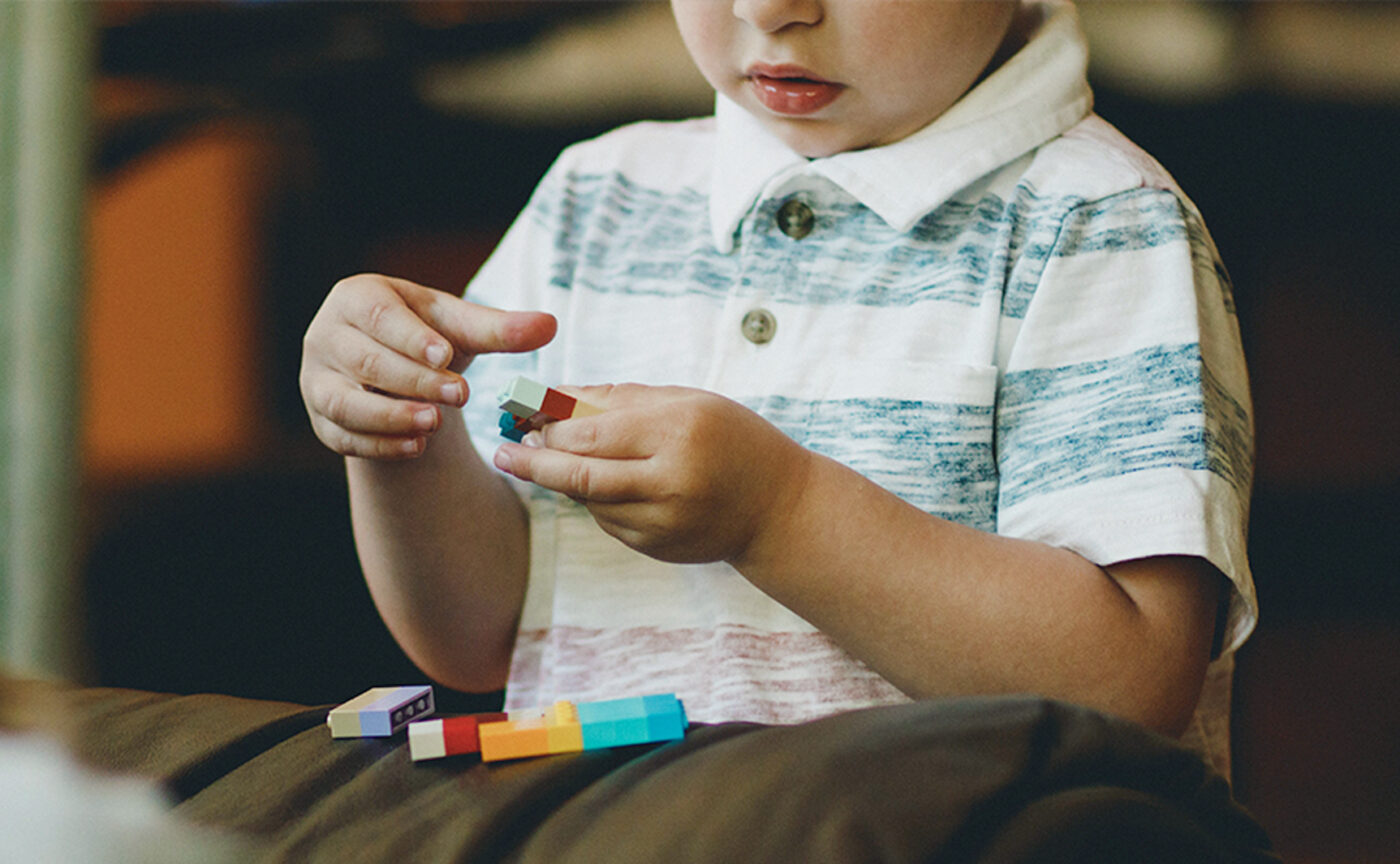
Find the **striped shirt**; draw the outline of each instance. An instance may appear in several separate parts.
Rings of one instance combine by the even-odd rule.
[[[1230,286],[1198,212],[1158,164],[1091,112],[1084,43],[1070,6],[1050,5],[1032,41],[930,126],[893,145],[810,160],[797,155],[721,96],[713,118],[629,126],[563,152],[467,294],[479,303],[551,311],[561,322],[556,341],[531,355],[484,355],[468,370],[474,392],[489,393],[517,373],[551,384],[643,383],[701,387],[738,400],[804,446],[839,461],[930,514],[984,530],[1068,548],[1101,565],[1153,555],[1194,555],[1210,560],[1232,583],[1224,641],[1189,736],[1226,771],[1230,656],[1258,617],[1244,541],[1252,463],[1252,413]],[[897,689],[725,564],[678,565],[649,560],[601,532],[581,505],[520,483],[532,519],[530,579],[507,692],[508,708],[657,691],[676,691],[695,721],[797,722],[852,708],[906,701]],[[490,400],[475,400],[466,411],[477,445],[489,453],[499,441]],[[811,231],[797,240],[782,231],[781,209],[794,200],[811,209]],[[743,319],[762,309],[776,322],[772,340],[759,344],[744,337]]]

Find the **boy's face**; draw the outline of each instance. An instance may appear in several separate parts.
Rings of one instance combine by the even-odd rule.
[[[1016,0],[672,0],[673,10],[686,46],[703,74],[716,89],[749,111],[797,152],[810,158],[891,143],[919,130],[943,113],[973,85],[1005,37],[1016,7]]]

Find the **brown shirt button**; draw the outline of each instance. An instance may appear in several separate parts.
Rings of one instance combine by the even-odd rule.
[[[741,331],[744,337],[753,344],[765,344],[773,339],[776,331],[776,319],[771,312],[762,308],[757,308],[747,312],[744,316],[741,323]]]
[[[795,240],[802,239],[812,231],[815,221],[814,214],[811,208],[800,200],[792,199],[784,203],[779,209],[776,215],[776,219],[779,229],[786,235]]]

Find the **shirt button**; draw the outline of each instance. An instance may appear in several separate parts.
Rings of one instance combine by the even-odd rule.
[[[742,319],[741,328],[744,337],[753,344],[764,344],[772,340],[776,331],[776,320],[772,313],[762,307],[747,312]]]
[[[795,240],[801,239],[809,234],[814,226],[814,215],[812,209],[800,200],[792,199],[784,203],[779,209],[776,216],[778,226],[783,233]]]

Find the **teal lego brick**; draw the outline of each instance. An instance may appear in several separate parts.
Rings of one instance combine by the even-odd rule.
[[[636,697],[581,704],[577,706],[585,750],[615,747],[677,739],[683,737],[686,725],[683,709],[678,699],[672,693],[648,697]]]
[[[500,434],[504,437],[517,443],[521,441],[528,430],[520,425],[518,418],[508,412],[503,412],[499,420]]]
[[[648,736],[650,740],[655,741],[679,739],[683,737],[688,724],[683,705],[679,699],[671,693],[644,697],[648,726]]]
[[[628,697],[618,699],[581,703],[578,706],[580,722],[598,722],[634,718],[644,718],[646,714],[645,697]]]

